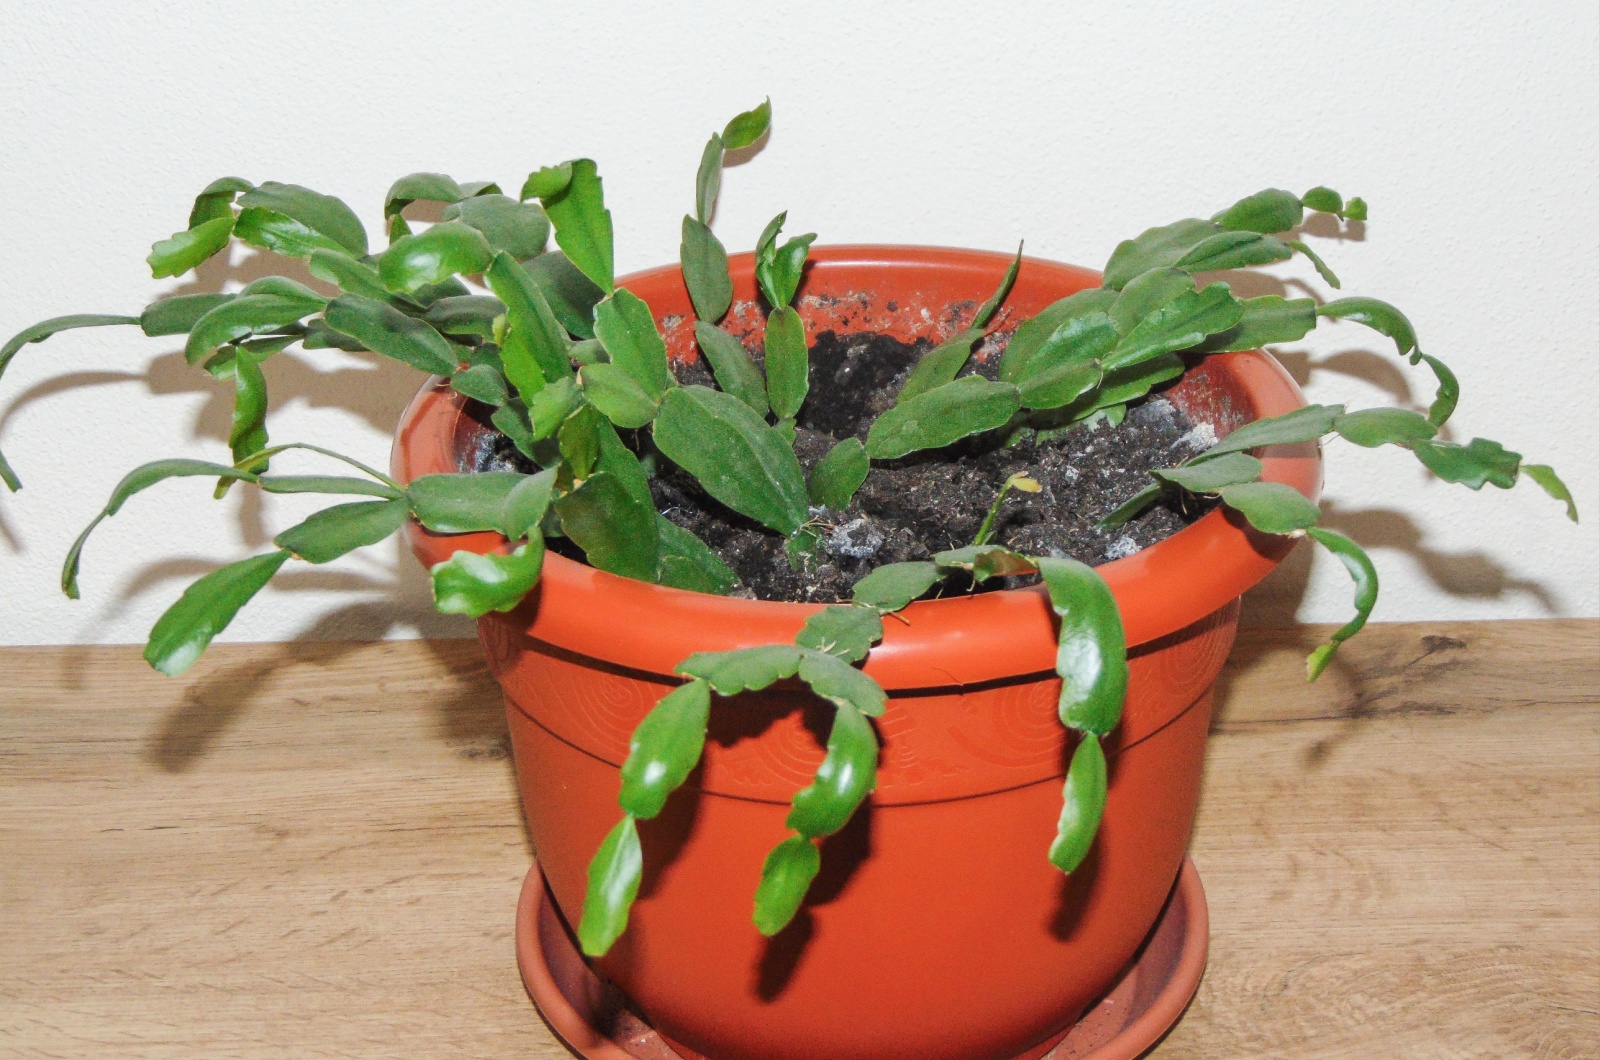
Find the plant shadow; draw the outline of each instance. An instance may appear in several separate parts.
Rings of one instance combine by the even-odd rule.
[[[1323,500],[1318,525],[1341,532],[1369,550],[1388,550],[1405,554],[1436,588],[1451,596],[1466,599],[1498,600],[1517,593],[1532,600],[1547,614],[1554,615],[1558,608],[1547,584],[1514,576],[1495,556],[1481,549],[1453,552],[1433,547],[1426,532],[1409,513],[1389,508],[1346,508]],[[1302,542],[1266,578],[1244,596],[1240,622],[1241,626],[1288,626],[1296,624],[1309,582],[1315,548]]]
[[[301,667],[327,669],[358,652],[369,651],[394,630],[408,628],[419,634],[449,685],[433,702],[437,736],[467,758],[509,759],[509,740],[499,688],[483,663],[480,648],[462,622],[408,602],[427,598],[427,575],[406,555],[400,555],[391,579],[313,569],[280,574],[273,585],[288,591],[349,591],[386,593],[389,599],[356,601],[322,614],[294,636],[245,661],[212,665],[201,660],[199,677],[187,678],[181,703],[148,739],[144,758],[164,772],[181,773],[195,767],[208,751],[255,707],[279,692],[288,674]],[[146,566],[125,584],[107,619],[123,613],[137,596],[175,579],[188,579],[215,569],[216,563],[193,558],[173,558]],[[81,687],[88,647],[64,656],[62,679],[68,687]]]

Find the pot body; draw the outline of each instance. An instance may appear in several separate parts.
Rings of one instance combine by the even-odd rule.
[[[878,725],[883,744],[878,788],[848,828],[823,843],[823,870],[795,923],[768,941],[750,923],[752,897],[766,852],[784,837],[788,801],[821,763],[829,716],[803,688],[783,686],[716,704],[703,763],[658,819],[641,823],[645,876],[628,931],[599,965],[666,1038],[715,1060],[1000,1060],[1041,1054],[1116,978],[1153,924],[1176,878],[1193,824],[1214,683],[1233,640],[1240,593],[1269,571],[1288,549],[1216,511],[1161,544],[1099,568],[1116,593],[1129,636],[1131,681],[1123,722],[1107,742],[1111,778],[1104,821],[1089,860],[1068,878],[1046,861],[1073,743],[1057,719],[1053,620],[1042,590],[1019,590],[911,605],[865,664],[892,697]],[[674,683],[670,670],[691,652],[789,641],[815,606],[736,601],[627,581],[551,555],[539,588],[517,610],[479,622],[488,662],[504,690],[525,812],[538,858],[559,907],[570,922],[581,912],[588,859],[618,817],[619,772],[633,728]],[[1005,256],[968,251],[870,247],[815,250],[799,305],[810,332],[870,330],[939,340],[959,329],[1007,266]],[[1241,423],[1304,403],[1291,379],[1262,353],[1211,357],[1168,395],[1222,436]],[[398,478],[454,469],[476,425],[447,390],[422,392],[402,423],[393,465]],[[693,356],[690,308],[676,269],[660,269],[623,281],[655,310],[675,356]],[[1096,274],[1048,262],[1026,261],[1007,307],[1013,321],[1098,281]],[[1265,452],[1268,476],[1315,496],[1320,465],[1314,446]],[[412,546],[429,565],[464,547],[481,552],[505,544],[493,535],[436,536],[412,527]],[[749,256],[732,258],[737,304],[724,326],[735,332],[760,330]]]

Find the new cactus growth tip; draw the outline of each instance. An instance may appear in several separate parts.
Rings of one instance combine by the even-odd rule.
[[[1291,487],[1263,480],[1258,447],[1332,439],[1408,452],[1437,477],[1475,489],[1512,487],[1524,474],[1577,515],[1557,473],[1483,438],[1459,445],[1440,436],[1460,397],[1451,369],[1422,350],[1405,314],[1377,298],[1239,298],[1226,282],[1197,283],[1197,274],[1265,266],[1302,254],[1331,288],[1341,281],[1297,234],[1307,211],[1364,221],[1367,204],[1319,186],[1301,195],[1269,188],[1212,215],[1152,228],[1114,248],[1100,286],[1058,301],[1014,327],[993,380],[968,369],[1025,262],[1020,251],[963,329],[925,353],[862,441],[841,441],[806,473],[794,450],[796,419],[812,395],[805,324],[794,306],[814,234],[782,238],[788,215],[775,216],[755,245],[757,283],[769,306],[762,364],[721,324],[733,301],[726,249],[711,228],[726,151],[751,148],[769,132],[769,102],[734,118],[706,144],[682,227],[681,269],[697,318],[693,331],[716,386],[680,385],[650,305],[614,282],[612,222],[596,163],[581,158],[533,171],[514,197],[497,184],[417,172],[394,182],[382,206],[388,245],[374,252],[363,224],[342,200],[295,185],[224,177],[201,190],[184,229],[154,244],[148,260],[154,278],[181,276],[236,241],[304,263],[312,276],[340,290],[332,299],[282,275],[256,280],[236,292],[165,297],[136,314],[59,316],[23,330],[0,349],[0,372],[23,346],[78,327],[135,326],[148,336],[185,336],[185,359],[235,388],[229,460],[163,459],[131,470],[66,555],[61,588],[74,598],[89,534],[140,492],[176,477],[216,478],[218,496],[231,487],[348,497],[276,536],[273,549],[202,576],[154,624],[144,657],[165,674],[181,673],[288,561],[322,564],[385,539],[411,519],[440,534],[498,531],[508,545],[486,555],[460,550],[430,571],[438,609],[473,616],[513,609],[538,582],[549,538],[566,537],[596,568],[629,578],[706,593],[729,593],[739,578],[708,544],[656,511],[649,482],[664,460],[692,476],[710,497],[785,539],[792,563],[811,563],[818,530],[814,508],[845,508],[876,462],[949,446],[990,431],[1009,438],[1110,422],[1207,355],[1299,340],[1325,319],[1358,321],[1393,341],[1398,355],[1432,373],[1436,395],[1427,411],[1316,405],[1242,426],[1205,451],[1162,470],[1106,520],[1116,526],[1166,496],[1220,501],[1265,534],[1309,537],[1339,558],[1355,581],[1355,616],[1306,661],[1311,680],[1370,616],[1379,594],[1376,569],[1356,541],[1318,524],[1319,509]],[[931,592],[975,590],[994,578],[1038,578],[1059,621],[1060,723],[1077,734],[1054,840],[1039,853],[1070,874],[1090,852],[1106,799],[1106,761],[1099,742],[1119,724],[1128,680],[1125,637],[1116,602],[1096,570],[1068,558],[1020,554],[992,542],[996,518],[1009,491],[1038,492],[1038,483],[1022,474],[1007,479],[971,545],[877,568],[854,584],[850,602],[816,611],[789,643],[691,655],[676,668],[682,679],[637,726],[621,776],[621,819],[594,855],[578,936],[587,954],[604,954],[626,928],[644,864],[636,821],[656,816],[698,765],[715,699],[795,680],[833,707],[825,757],[810,785],[794,794],[784,837],[762,865],[752,919],[769,936],[794,918],[822,862],[818,842],[842,829],[875,787],[885,690],[861,668],[891,616]],[[491,421],[541,471],[426,475],[404,485],[356,460],[307,443],[271,443],[263,362],[293,346],[373,352],[406,363],[492,410]],[[320,475],[276,473],[273,459],[303,449],[345,465]],[[441,204],[441,221],[414,232],[402,211],[415,200]],[[18,476],[0,456],[0,478],[18,490]]]

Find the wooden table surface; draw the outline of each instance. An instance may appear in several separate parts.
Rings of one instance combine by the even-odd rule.
[[[149,672],[133,648],[4,649],[0,663],[0,1056],[569,1057],[526,999],[514,964],[511,932],[516,891],[532,856],[516,797],[501,701],[472,641],[222,646],[179,681]],[[1598,1057],[1600,1046],[1600,621],[1377,625],[1347,646],[1323,683],[1305,686],[1300,661],[1318,629],[1246,630],[1224,677],[1193,854],[1209,896],[1212,924],[1210,968],[1189,1014],[1153,1055],[1161,1057]]]

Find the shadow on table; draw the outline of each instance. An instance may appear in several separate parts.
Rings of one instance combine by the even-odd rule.
[[[326,615],[300,638],[278,645],[269,655],[238,664],[224,664],[207,672],[184,691],[181,705],[164,719],[147,743],[146,758],[164,772],[179,773],[189,770],[258,703],[273,692],[280,674],[303,667],[329,668],[355,653],[372,650],[370,640],[321,640],[317,634],[325,627],[338,630],[353,619],[367,623],[394,609],[381,604],[353,604]],[[437,736],[467,758],[509,759],[509,739],[500,691],[483,663],[481,648],[474,639],[429,640],[423,641],[451,682],[445,694],[430,696],[437,716]]]
[[[427,605],[430,595],[428,576],[398,538],[392,540],[393,569],[375,574],[304,569],[279,575],[272,585],[288,592],[360,592],[385,596],[348,603],[326,612],[290,640],[268,646],[244,661],[231,661],[226,650],[203,656],[191,674],[175,679],[184,683],[181,703],[149,737],[145,758],[164,772],[181,773],[193,768],[214,744],[278,689],[285,675],[304,668],[327,669],[357,653],[374,651],[374,644],[397,630],[415,631],[440,668],[449,687],[432,694],[438,737],[468,758],[510,759],[509,740],[500,690],[487,669],[470,623],[434,612]],[[114,618],[141,594],[174,581],[188,581],[215,568],[216,562],[186,557],[149,564],[120,589],[118,607],[107,617]],[[64,661],[62,679],[68,687],[81,687],[86,660],[82,653],[69,653]],[[253,603],[255,607],[271,606],[268,598]]]

